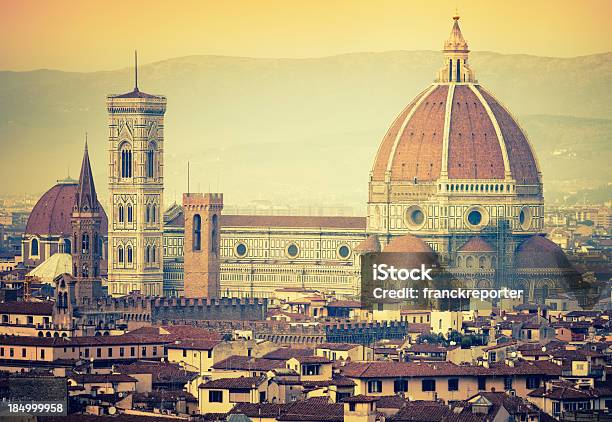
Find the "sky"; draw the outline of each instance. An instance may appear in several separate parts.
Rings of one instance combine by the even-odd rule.
[[[466,38],[480,50],[550,56],[569,57],[612,51],[612,28],[608,21],[612,13],[612,0],[521,0],[509,1],[487,0],[292,0],[183,0],[116,0],[94,1],[70,0],[0,0],[0,70],[22,71],[44,68],[71,71],[92,71],[122,68],[131,64],[134,49],[138,49],[141,64],[176,57],[200,54],[258,57],[316,57],[364,51],[413,50],[437,50],[441,48],[440,34],[448,32],[450,18],[458,9]]]

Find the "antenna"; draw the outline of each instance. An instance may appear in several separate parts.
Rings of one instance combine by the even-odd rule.
[[[189,197],[190,189],[190,163],[188,160],[187,165],[187,194]]]
[[[138,65],[137,50],[134,51],[135,69],[135,86],[134,90],[137,91],[138,91]]]
[[[86,140],[85,138],[85,148],[87,151],[88,145],[88,133],[86,130],[85,136]]]

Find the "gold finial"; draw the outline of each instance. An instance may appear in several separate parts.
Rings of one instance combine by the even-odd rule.
[[[457,20],[461,19],[460,18],[458,11],[458,9],[456,6],[454,16],[453,15],[453,20],[457,21]]]

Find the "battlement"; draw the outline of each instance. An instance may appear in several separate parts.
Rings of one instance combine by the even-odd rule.
[[[183,207],[190,207],[209,206],[214,205],[222,207],[223,205],[223,193],[183,193]]]

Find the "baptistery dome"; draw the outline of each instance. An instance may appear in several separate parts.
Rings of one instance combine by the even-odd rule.
[[[449,248],[449,243],[440,238],[458,235],[474,236],[481,232],[490,232],[503,227],[515,234],[532,235],[540,232],[543,227],[543,201],[541,175],[535,154],[526,135],[510,112],[487,90],[479,84],[468,61],[469,49],[459,27],[459,17],[455,16],[450,36],[444,44],[442,66],[434,83],[419,94],[404,108],[385,134],[376,154],[370,174],[368,206],[368,231],[391,241],[393,237],[409,233],[421,237],[437,251]]]

